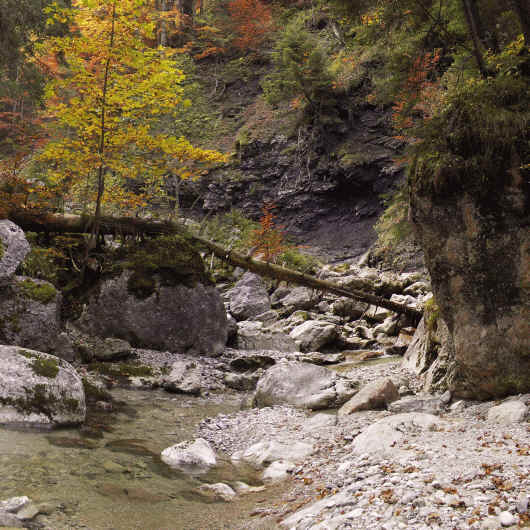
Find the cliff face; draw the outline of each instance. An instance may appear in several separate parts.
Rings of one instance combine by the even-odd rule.
[[[435,297],[454,343],[454,371],[449,384],[456,396],[483,399],[530,391],[529,302],[530,273],[528,219],[529,191],[521,170],[512,168],[492,186],[484,185],[483,189],[461,185],[439,193],[412,186],[411,205],[415,230],[424,251],[426,263],[430,273]]]
[[[264,202],[274,202],[279,222],[296,241],[309,246],[308,251],[334,258],[360,257],[374,242],[377,237],[373,227],[383,209],[382,194],[389,192],[402,177],[402,171],[394,165],[393,160],[398,154],[401,146],[391,135],[387,114],[367,106],[354,112],[348,119],[336,120],[330,127],[320,124],[318,128],[302,127],[289,131],[280,124],[273,125],[269,135],[254,134],[237,142],[239,159],[230,168],[217,171],[186,188],[183,195],[184,203],[189,205],[199,197],[197,203],[202,213],[221,213],[236,207],[246,216],[259,219]]]

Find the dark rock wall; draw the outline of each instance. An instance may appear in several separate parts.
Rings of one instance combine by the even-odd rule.
[[[270,200],[277,205],[278,222],[299,242],[309,246],[308,250],[317,254],[340,258],[355,257],[365,252],[377,238],[373,226],[383,208],[381,195],[390,191],[402,177],[402,171],[394,165],[393,159],[399,154],[401,144],[391,136],[388,114],[366,107],[357,111],[348,119],[327,128],[321,126],[318,130],[306,128],[287,138],[281,131],[268,142],[253,140],[239,147],[239,162],[185,187],[182,196],[185,206],[195,202],[201,214],[226,212],[233,208],[241,210],[245,216],[259,220],[263,203]]]

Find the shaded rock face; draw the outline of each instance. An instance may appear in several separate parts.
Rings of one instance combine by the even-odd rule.
[[[252,218],[259,219],[264,201],[274,202],[279,224],[288,226],[289,234],[301,242],[308,243],[314,251],[339,257],[361,256],[377,238],[373,226],[383,209],[381,194],[389,191],[402,176],[401,170],[395,167],[392,160],[399,151],[400,143],[393,138],[385,114],[368,106],[351,113],[350,119],[321,131],[297,132],[290,137],[279,134],[266,141],[253,140],[240,148],[240,164],[236,170],[218,170],[194,183],[186,182],[180,193],[185,205],[195,203],[197,196],[202,198],[198,203],[202,212],[221,213],[236,207]]]
[[[193,288],[185,285],[165,286],[157,277],[155,292],[146,298],[140,299],[128,290],[128,283],[131,273],[127,271],[120,276],[103,281],[98,295],[92,296],[82,315],[75,325],[85,333],[105,337],[114,337],[123,339],[134,345],[158,350],[197,354],[215,355],[221,352],[226,343],[227,335],[227,320],[223,303],[215,287],[197,283]]]
[[[246,320],[266,312],[271,308],[269,297],[263,279],[252,273],[246,272],[229,293],[229,297],[230,311],[234,318],[239,321]]]
[[[9,220],[0,220],[0,285],[8,283],[15,272],[18,266],[24,259],[30,250],[30,246],[26,239],[23,230]]]
[[[483,183],[481,189],[454,184],[449,192],[426,191],[418,185],[412,196],[411,212],[417,235],[425,253],[426,263],[430,273],[434,295],[453,342],[455,366],[450,388],[457,397],[483,399],[530,391],[529,309],[530,239],[527,224],[528,187],[519,171],[513,170],[498,179],[498,183]]]
[[[85,399],[82,381],[72,366],[67,362],[48,354],[12,346],[0,346],[0,364],[2,368],[0,372],[0,424],[35,425],[66,425],[84,422],[86,412]]]
[[[14,276],[8,285],[0,286],[0,343],[8,345],[16,345],[49,353],[54,353],[60,331],[60,313],[61,295],[51,284],[45,281],[24,277]]]

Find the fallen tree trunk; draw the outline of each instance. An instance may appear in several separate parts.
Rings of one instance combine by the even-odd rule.
[[[288,282],[350,298],[388,309],[397,313],[404,314],[418,321],[421,316],[422,312],[405,304],[394,302],[386,298],[362,291],[344,288],[332,282],[324,280],[270,263],[252,258],[223,247],[191,232],[184,226],[173,222],[148,220],[137,218],[117,218],[104,216],[99,218],[100,234],[128,235],[157,234],[179,234],[205,247],[219,258],[231,264],[245,269],[260,275]],[[27,211],[19,211],[10,213],[10,219],[26,231],[56,233],[90,233],[95,219],[87,216],[48,214],[37,214]]]

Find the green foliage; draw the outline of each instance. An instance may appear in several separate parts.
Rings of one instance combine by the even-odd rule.
[[[378,246],[384,249],[394,248],[411,235],[412,228],[408,219],[409,204],[405,186],[401,186],[399,190],[389,195],[384,195],[385,203],[385,210],[375,225],[375,229],[378,235]]]
[[[58,291],[51,285],[47,283],[39,283],[35,282],[30,279],[26,279],[21,281],[17,282],[17,286],[23,295],[25,297],[34,300],[43,304],[47,304],[55,300]]]
[[[305,27],[304,17],[297,17],[286,26],[277,39],[273,55],[274,71],[263,80],[262,85],[265,97],[270,104],[276,104],[287,98],[302,97],[311,108],[316,111],[330,95],[332,84],[332,78],[329,72],[329,62],[328,51],[322,40],[319,39]]]
[[[436,332],[437,326],[437,322],[440,316],[440,312],[439,307],[435,301],[434,296],[425,302],[424,309],[424,314],[427,330],[431,333]]]

